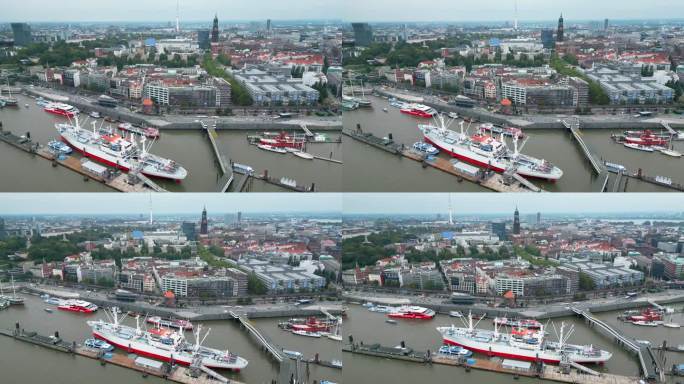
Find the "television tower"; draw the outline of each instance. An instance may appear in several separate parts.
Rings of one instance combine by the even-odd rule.
[[[516,0],[514,0],[514,30],[518,30],[518,1]]]
[[[449,225],[452,226],[454,225],[453,218],[452,206],[451,201],[451,193],[448,194],[449,200]]]
[[[152,225],[153,223],[152,203],[152,195],[150,192],[149,197],[149,224]]]
[[[180,31],[180,26],[179,22],[180,16],[180,4],[179,6],[180,0],[177,0],[177,7],[176,24],[176,33],[179,33]]]

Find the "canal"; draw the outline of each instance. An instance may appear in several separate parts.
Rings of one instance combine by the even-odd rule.
[[[420,163],[384,152],[347,137],[344,148],[345,165],[344,180],[345,191],[358,192],[400,191],[405,192],[444,192],[453,191],[464,192],[485,191],[480,186],[467,182],[458,182],[455,177],[430,168],[423,169]],[[550,192],[597,192],[600,184],[570,134],[563,130],[530,130],[525,132],[530,138],[521,152],[536,157],[546,159],[564,170],[563,178],[555,183],[532,180],[535,184]],[[684,159],[668,157],[658,152],[648,153],[629,149],[611,140],[611,134],[621,134],[618,130],[585,129],[582,134],[587,143],[601,159],[623,165],[632,172],[641,167],[645,174],[666,176],[679,183],[684,183],[684,174],[681,170]],[[391,107],[386,99],[370,96],[374,107],[344,113],[343,122],[345,130],[355,130],[358,124],[363,131],[379,137],[387,137],[391,134],[395,142],[409,146],[422,139],[417,124],[429,124],[431,121],[402,114],[397,108]],[[671,190],[630,178],[627,188],[627,192],[666,192]],[[684,151],[684,141],[675,142],[675,150]],[[452,122],[449,128],[458,131],[460,120]],[[474,133],[479,123],[470,126],[469,132]]]

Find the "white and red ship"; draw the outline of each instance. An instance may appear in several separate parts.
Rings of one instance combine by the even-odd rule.
[[[569,344],[567,341],[574,331],[572,326],[566,331],[564,322],[560,326],[557,341],[550,340],[546,337],[544,325],[539,329],[515,328],[509,333],[500,332],[499,327],[495,322],[493,331],[476,328],[477,324],[473,325],[473,317],[469,315],[464,327],[446,326],[436,328],[442,336],[444,344],[459,346],[471,351],[488,356],[496,356],[510,359],[530,361],[543,361],[544,363],[557,364],[564,358],[577,363],[604,363],[612,357],[612,353],[604,350],[598,349],[591,345],[581,345]]]
[[[72,299],[63,301],[56,307],[60,310],[82,313],[93,313],[98,310],[98,306],[92,303],[82,300],[76,300]]]
[[[429,119],[436,115],[438,113],[435,109],[425,105],[419,104],[411,104],[402,109],[401,107],[400,112],[402,113],[417,117]]]
[[[663,319],[662,313],[651,308],[647,308],[637,315],[633,315],[627,316],[627,320],[633,322],[641,321],[644,322],[649,322],[662,321]]]
[[[248,364],[247,360],[227,350],[223,350],[202,346],[201,344],[208,335],[209,331],[201,337],[201,325],[196,326],[194,334],[195,343],[189,343],[182,332],[166,328],[157,328],[147,331],[140,328],[139,317],[136,317],[136,328],[120,324],[126,315],[119,318],[117,310],[113,310],[111,314],[112,322],[101,320],[86,322],[92,329],[93,336],[129,353],[134,353],[138,355],[163,361],[188,366],[198,359],[203,366],[212,369],[223,369],[237,371],[244,369]]]
[[[149,153],[149,151],[155,140],[146,145],[146,137],[140,137],[140,144],[133,134],[128,139],[120,135],[111,133],[104,133],[96,129],[97,122],[93,122],[93,130],[83,129],[79,124],[77,116],[73,124],[69,123],[54,124],[63,141],[86,157],[127,172],[133,169],[139,169],[141,173],[147,176],[178,181],[184,180],[187,176],[188,171],[173,160]]]
[[[79,110],[72,106],[68,104],[62,103],[49,103],[44,107],[44,111],[53,114],[68,117],[73,117],[79,114]]]
[[[435,311],[431,309],[418,306],[400,306],[402,307],[395,308],[394,311],[387,314],[388,318],[401,319],[410,319],[429,320],[435,318]]]
[[[418,125],[424,140],[448,154],[465,162],[501,173],[513,168],[520,176],[553,181],[560,179],[563,175],[563,171],[548,161],[523,154],[520,151],[524,145],[518,146],[519,136],[513,136],[513,150],[509,149],[507,144],[503,137],[499,139],[489,135],[481,134],[467,135],[464,129],[464,123],[460,121],[460,133],[447,129],[443,118],[439,115],[439,126],[431,125]]]

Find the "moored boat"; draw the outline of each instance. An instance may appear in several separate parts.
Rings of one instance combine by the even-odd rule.
[[[58,305],[57,309],[64,311],[68,311],[82,313],[93,313],[98,310],[98,306],[92,303],[82,300],[71,299],[63,301]]]
[[[435,311],[431,309],[423,307],[417,306],[403,306],[394,309],[396,310],[386,315],[391,318],[400,319],[412,319],[427,320],[435,318]]]
[[[623,145],[628,148],[642,151],[647,152],[652,152],[656,151],[652,147],[640,144],[632,143],[624,143]]]
[[[679,152],[674,150],[665,148],[666,149],[660,149],[660,151],[661,153],[671,157],[680,158],[683,156],[682,153]]]
[[[72,117],[76,116],[79,112],[76,108],[68,104],[62,103],[50,103],[44,106],[44,111],[53,114],[68,117]]]
[[[515,328],[509,333],[499,332],[499,327],[495,322],[493,331],[476,328],[477,324],[473,324],[473,316],[469,315],[464,327],[449,326],[437,327],[438,332],[442,335],[443,341],[446,345],[454,345],[462,347],[473,352],[489,356],[496,356],[509,359],[532,361],[542,361],[546,363],[557,364],[564,358],[577,363],[604,363],[612,357],[612,353],[598,349],[591,345],[575,345],[567,342],[574,331],[572,325],[567,331],[564,323],[561,323],[557,341],[547,340],[543,325],[539,330],[520,328]]]
[[[313,160],[314,158],[314,156],[306,152],[298,151],[293,152],[294,155],[303,159],[309,160]]]
[[[269,145],[262,144],[258,144],[257,147],[263,150],[281,154],[285,154],[288,152],[287,151],[281,148],[274,147]]]
[[[107,322],[101,319],[87,322],[92,330],[93,336],[127,352],[167,362],[173,362],[187,367],[197,360],[205,367],[212,369],[225,369],[235,371],[239,371],[245,368],[248,364],[247,360],[227,350],[221,350],[200,345],[210,331],[201,335],[201,324],[195,327],[194,335],[196,340],[195,344],[188,342],[182,332],[166,328],[160,328],[149,331],[142,330],[139,325],[139,317],[136,317],[136,328],[123,325],[117,309],[112,311],[112,322]]]

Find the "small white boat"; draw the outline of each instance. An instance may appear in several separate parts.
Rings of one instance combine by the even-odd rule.
[[[326,337],[332,340],[338,341],[342,341],[343,339],[341,335],[331,334],[327,334]]]
[[[303,159],[309,160],[313,160],[314,158],[314,156],[308,153],[300,151],[297,151],[293,152],[294,155]]]
[[[95,111],[93,111],[89,113],[89,115],[92,119],[93,118],[97,119],[101,117],[100,113]]]
[[[681,158],[682,157],[682,153],[679,152],[674,150],[668,149],[661,149],[660,152],[665,155],[677,158]]]
[[[654,152],[654,149],[651,147],[638,144],[628,143],[624,143],[624,146],[628,148],[629,148],[646,152]]]
[[[286,154],[287,152],[286,150],[268,145],[260,144],[258,144],[257,147],[263,150],[270,151],[276,153],[282,154]]]
[[[295,358],[295,359],[303,356],[301,352],[291,350],[287,350],[283,349],[282,352],[288,356],[288,357]]]
[[[681,325],[677,323],[673,323],[669,322],[671,323],[664,323],[663,326],[669,328],[680,328],[681,326]]]
[[[651,344],[651,342],[647,340],[634,340],[638,343],[643,345],[650,346]]]
[[[25,108],[29,108],[29,104],[25,104]]]
[[[394,324],[395,325],[399,323],[396,320],[392,319],[386,319],[385,322],[390,324]]]
[[[454,112],[449,112],[447,115],[448,117],[452,119],[456,119],[458,118],[458,114]]]
[[[310,337],[319,338],[321,337],[321,334],[318,332],[311,332],[303,330],[292,330],[292,333],[297,335]]]
[[[50,313],[54,312],[53,311],[53,309],[49,308],[44,308],[44,311]]]
[[[388,113],[388,109],[387,108],[383,108],[383,112]]]
[[[663,324],[662,323],[661,321],[632,321],[632,324],[639,326],[643,326],[656,327],[659,325]]]
[[[461,312],[457,311],[450,311],[449,314],[450,317],[462,318],[463,316],[463,314]]]

